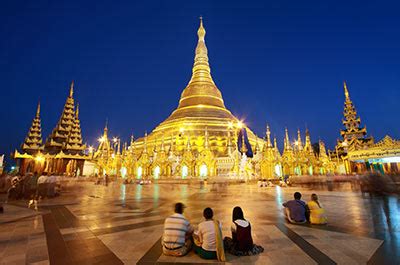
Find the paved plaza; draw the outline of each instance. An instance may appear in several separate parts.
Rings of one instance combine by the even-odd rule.
[[[223,236],[230,236],[230,230],[232,207],[239,205],[244,209],[245,217],[251,222],[254,242],[264,247],[265,251],[259,255],[248,257],[238,257],[227,255],[226,264],[400,264],[400,203],[398,197],[373,197],[350,191],[316,191],[327,211],[329,226],[293,225],[284,222],[281,203],[292,198],[293,191],[301,191],[306,201],[314,191],[304,188],[261,188],[253,184],[211,185],[159,184],[143,185],[113,183],[106,187],[87,182],[70,183],[60,197],[44,200],[40,202],[38,211],[28,209],[24,201],[13,201],[5,206],[5,213],[0,216],[0,264],[165,264],[182,263],[186,264],[219,263],[215,261],[202,260],[192,252],[181,258],[163,256],[160,243],[165,217],[173,212],[173,204],[180,201],[187,205],[185,215],[196,226],[202,219],[202,210],[208,206],[213,208],[216,218],[223,222]]]

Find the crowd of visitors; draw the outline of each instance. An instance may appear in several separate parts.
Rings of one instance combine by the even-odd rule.
[[[312,224],[327,224],[327,218],[325,212],[325,210],[322,205],[319,201],[317,194],[311,194],[311,200],[307,203],[301,200],[302,196],[300,192],[294,192],[294,200],[286,201],[288,202],[283,203],[286,219],[291,223],[300,224],[308,222]]]
[[[183,213],[185,206],[181,203],[175,203],[175,213],[167,218],[164,224],[164,232],[162,240],[163,253],[167,255],[180,257],[185,255],[193,248],[195,253],[204,259],[216,259],[220,261],[225,261],[225,251],[237,256],[254,255],[258,254],[264,251],[262,247],[254,244],[251,233],[251,225],[244,217],[242,209],[238,206],[233,209],[231,231],[233,236],[222,238],[222,224],[214,218],[214,214],[212,209],[208,207],[204,209],[203,214],[204,220],[199,225],[196,231],[188,220],[184,217]]]
[[[15,175],[15,176],[3,174],[0,178],[0,192],[6,195],[5,200],[16,200],[25,199],[30,201],[28,207],[33,207],[37,209],[37,201],[42,198],[50,198],[58,196],[61,188],[61,184],[60,182],[62,177],[55,174],[50,174],[43,172],[42,174],[36,173],[28,173],[25,175]]]

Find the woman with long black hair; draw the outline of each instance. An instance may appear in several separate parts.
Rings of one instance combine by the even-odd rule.
[[[264,251],[263,247],[254,244],[251,234],[251,226],[249,221],[244,218],[243,210],[238,206],[233,209],[231,230],[232,234],[232,238],[226,237],[224,239],[224,244],[225,250],[234,255],[239,256],[245,256],[256,255]]]

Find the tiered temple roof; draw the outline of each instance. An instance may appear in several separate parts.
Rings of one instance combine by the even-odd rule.
[[[26,137],[24,142],[21,147],[21,148],[24,153],[33,154],[38,152],[39,151],[43,150],[42,141],[41,129],[40,108],[40,103],[38,103],[36,114],[35,118],[33,119],[32,124]]]
[[[350,150],[354,150],[364,148],[369,146],[373,144],[373,137],[366,137],[367,133],[366,127],[361,127],[361,120],[359,116],[357,116],[357,112],[355,107],[353,103],[350,98],[349,93],[346,82],[344,82],[344,91],[345,95],[344,114],[343,124],[346,128],[340,132],[343,140],[338,142],[338,149],[344,151],[345,148]]]
[[[65,152],[72,154],[82,154],[86,147],[83,143],[82,140],[81,128],[80,124],[79,115],[79,105],[77,105],[74,119],[74,123],[72,127],[65,146],[64,151]]]
[[[74,86],[74,82],[72,82],[70,87],[70,91],[60,118],[56,126],[48,137],[45,144],[45,152],[52,154],[56,154],[63,150],[65,150],[68,139],[72,129],[75,125],[75,111],[73,94]]]

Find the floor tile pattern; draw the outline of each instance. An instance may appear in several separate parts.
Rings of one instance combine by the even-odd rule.
[[[243,208],[247,219],[252,223],[254,242],[265,247],[265,252],[259,255],[250,257],[236,257],[228,254],[226,264],[314,264],[400,264],[400,206],[399,200],[396,196],[382,197],[372,197],[348,190],[344,191],[317,191],[321,201],[327,211],[329,222],[328,226],[296,225],[288,225],[283,218],[281,204],[292,197],[293,191],[300,190],[306,201],[314,191],[304,188],[260,188],[255,185],[211,185],[207,186],[178,184],[124,185],[116,182],[106,187],[86,182],[71,182],[60,197],[41,201],[37,212],[27,208],[27,201],[10,202],[6,206],[6,213],[0,216],[0,264],[183,264],[218,264],[218,262],[202,260],[192,252],[182,258],[168,257],[162,254],[160,241],[165,217],[171,214],[174,202],[181,201],[187,206],[185,216],[196,226],[202,219],[202,209],[212,206],[216,218],[223,223],[223,236],[230,236],[231,210],[238,205]]]

